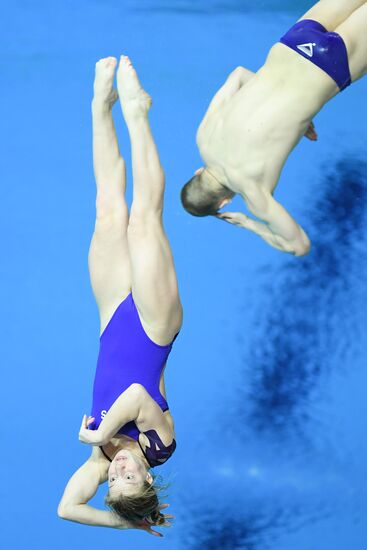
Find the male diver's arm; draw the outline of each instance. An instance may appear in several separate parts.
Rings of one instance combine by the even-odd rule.
[[[97,430],[89,430],[87,427],[90,421],[84,415],[79,435],[79,440],[85,443],[96,445],[104,445],[116,434],[121,427],[134,420],[141,432],[150,429],[156,429],[161,434],[173,432],[160,407],[141,384],[134,383],[125,390],[115,401],[110,408],[100,424]]]
[[[58,507],[58,514],[60,518],[87,525],[126,529],[130,527],[127,521],[125,526],[122,521],[111,512],[97,509],[86,503],[96,494],[99,485],[106,480],[106,466],[102,464],[98,456],[99,449],[93,448],[91,456],[73,475],[68,482],[61,500]]]
[[[305,232],[296,222],[292,217],[270,194],[265,192],[261,189],[256,189],[256,197],[243,196],[250,212],[263,221],[261,222],[252,219],[242,213],[225,212],[217,214],[217,217],[235,225],[245,228],[255,233],[276,249],[293,254],[297,256],[302,256],[308,253],[310,249],[310,242]]]
[[[219,107],[229,99],[245,84],[255,75],[255,73],[241,66],[239,66],[231,72],[226,81],[217,92],[210,103],[208,110],[209,111],[215,110]]]
[[[207,119],[211,114],[218,109],[230,99],[243,85],[253,77],[255,73],[243,67],[239,66],[231,72],[227,79],[217,92],[212,99],[206,112],[199,126],[197,133],[197,140],[199,136],[200,129],[204,126]]]

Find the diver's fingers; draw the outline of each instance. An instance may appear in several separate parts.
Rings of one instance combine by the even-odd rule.
[[[85,429],[86,427],[87,417],[88,416],[84,414],[82,420],[81,427],[80,425],[80,430]]]
[[[161,537],[163,537],[163,534],[159,533],[158,531],[154,531],[152,528],[148,527],[145,529],[144,530],[150,534],[154,536]]]
[[[313,141],[316,141],[318,136],[314,126],[313,122],[311,122],[306,131],[304,135],[309,139]]]

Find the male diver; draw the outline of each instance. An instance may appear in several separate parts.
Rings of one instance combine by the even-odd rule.
[[[304,135],[313,141],[318,138],[311,120],[331,98],[367,73],[367,0],[320,0],[271,48],[264,65],[255,74],[241,66],[235,69],[214,97],[197,131],[197,145],[205,164],[182,189],[181,198],[184,208],[190,213],[197,216],[211,215],[256,233],[274,248],[299,256],[307,254],[310,248],[310,240],[303,229],[273,196],[283,166],[290,153]],[[239,212],[219,212],[237,193],[242,196],[248,209],[259,221]]]

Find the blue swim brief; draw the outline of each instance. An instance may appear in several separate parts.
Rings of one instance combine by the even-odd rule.
[[[306,19],[297,22],[279,41],[289,47],[316,65],[330,76],[336,83],[341,91],[351,84],[351,78],[348,60],[347,50],[344,42],[340,35],[334,32],[329,32],[318,22]]]

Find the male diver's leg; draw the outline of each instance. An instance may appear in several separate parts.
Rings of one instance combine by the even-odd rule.
[[[101,59],[96,65],[94,88],[94,96],[92,104],[93,136],[93,163],[97,190],[96,205],[96,218],[94,231],[90,246],[88,260],[91,284],[96,301],[98,305],[102,332],[117,307],[130,291],[131,287],[130,267],[127,238],[128,208],[125,199],[125,189],[126,181],[124,160],[120,154],[112,114],[112,107],[118,96],[113,87],[113,80],[117,62],[115,58],[111,57],[105,59]]]
[[[367,34],[366,30],[367,26],[367,1],[359,9],[352,13],[352,15],[343,23],[338,27],[335,30],[343,39],[348,52],[349,65],[352,81],[353,82],[364,76],[367,72]]]
[[[133,175],[134,180],[133,201],[131,208],[128,229],[128,239],[132,278],[132,292],[144,327],[153,340],[162,345],[166,344],[170,341],[181,325],[182,319],[182,312],[172,252],[163,227],[162,216],[165,180],[157,149],[151,131],[148,118],[148,113],[151,103],[151,99],[142,88],[135,71],[127,57],[121,56],[117,77],[118,88],[122,109],[129,133],[131,143]]]
[[[334,31],[340,25],[356,10],[366,3],[366,0],[320,0],[308,11],[299,20],[310,19],[319,22],[329,31]]]

